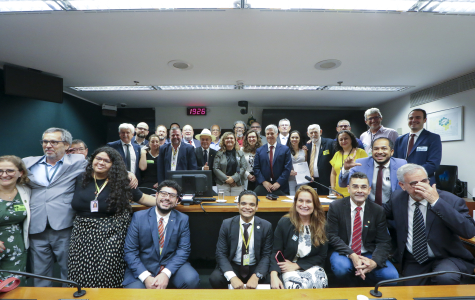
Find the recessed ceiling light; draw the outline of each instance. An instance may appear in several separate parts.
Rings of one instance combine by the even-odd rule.
[[[153,90],[155,89],[151,86],[93,86],[89,87],[69,87],[72,89],[76,91],[90,92],[109,91],[146,91]]]
[[[168,62],[168,66],[173,69],[180,70],[189,70],[193,68],[193,65],[184,61],[180,60],[173,60]]]
[[[334,59],[330,59],[328,60],[324,60],[319,62],[315,64],[315,68],[319,70],[332,70],[337,68],[342,64],[340,60]]]

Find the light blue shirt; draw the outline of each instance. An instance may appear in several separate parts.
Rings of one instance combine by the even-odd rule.
[[[46,156],[43,156],[43,158],[39,160],[36,164],[32,165],[29,169],[34,176],[38,183],[45,186],[49,186],[54,179],[57,175],[62,167],[64,160],[64,155],[54,166],[46,162]],[[49,178],[48,181],[47,174]]]
[[[221,140],[216,140],[215,142],[211,142],[210,147],[212,149],[218,151],[220,150],[219,141]]]

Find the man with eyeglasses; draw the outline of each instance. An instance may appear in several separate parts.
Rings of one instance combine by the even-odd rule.
[[[399,135],[396,130],[390,128],[386,128],[381,125],[381,122],[383,118],[381,113],[378,108],[371,108],[366,110],[364,115],[365,117],[365,123],[370,127],[367,131],[361,134],[360,138],[364,146],[365,151],[367,152],[368,156],[371,156],[371,148],[372,142],[376,139],[380,137],[385,137],[390,139],[394,143]]]
[[[250,129],[257,131],[261,138],[262,144],[263,145],[267,143],[267,140],[265,136],[261,135],[260,134],[262,129],[260,123],[256,121],[253,121],[255,122],[251,123]]]
[[[28,176],[30,180],[29,186],[32,190],[30,207],[31,213],[31,219],[29,236],[30,244],[30,255],[32,272],[38,275],[53,276],[53,266],[55,261],[59,263],[62,279],[67,279],[68,271],[67,267],[69,246],[74,214],[71,204],[77,177],[84,172],[87,162],[82,155],[66,155],[66,151],[72,143],[72,136],[67,130],[60,128],[49,128],[43,134],[41,142],[45,156],[27,157],[23,159],[28,171]],[[53,282],[34,278],[35,287],[51,287]]]
[[[351,131],[351,126],[349,121],[347,120],[340,120],[337,125],[336,130],[338,133],[343,130],[346,130]],[[356,139],[358,143],[358,148],[365,149],[363,143],[360,139],[356,138]],[[337,140],[335,137],[334,141],[336,142]]]
[[[210,127],[211,129],[211,134],[215,137],[215,141],[212,141],[210,147],[212,149],[216,151],[218,151],[220,150],[219,141],[220,143],[221,130],[220,126],[216,124],[215,124]]]
[[[165,289],[169,286],[176,288],[197,289],[200,284],[199,275],[187,260],[191,252],[190,241],[190,236],[188,216],[174,209],[180,200],[181,188],[174,180],[164,180],[158,187],[156,206],[146,210],[135,212],[127,233],[124,249],[124,258],[127,264],[123,284],[125,288],[156,289]]]
[[[67,151],[68,154],[80,154],[84,155],[85,158],[87,158],[88,150],[87,146],[84,141],[83,141],[79,139],[74,139],[76,140],[73,140],[71,145],[69,149]]]
[[[132,138],[132,143],[134,143],[138,145],[142,148],[148,146],[149,142],[146,138],[149,132],[149,127],[145,122],[142,122],[138,123],[135,129],[135,131],[136,135]]]
[[[470,216],[464,200],[450,193],[436,189],[436,184],[430,185],[428,175],[423,166],[409,163],[398,169],[397,176],[402,190],[398,190],[391,194],[390,201],[383,205],[388,220],[394,220],[397,236],[397,248],[396,257],[402,268],[402,276],[408,276],[440,271],[454,271],[472,274],[475,267],[473,255],[464,246],[459,237],[469,239],[475,236],[475,222]],[[453,273],[448,273],[429,278],[416,279],[405,281],[405,285],[423,285],[427,284],[448,285],[460,284],[461,275]]]

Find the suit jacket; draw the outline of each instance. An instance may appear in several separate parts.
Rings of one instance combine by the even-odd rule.
[[[177,163],[176,170],[197,170],[197,163],[196,159],[195,148],[188,144],[182,142],[180,146],[177,159]],[[166,179],[166,171],[171,170],[172,152],[172,144],[171,143],[160,146],[159,151],[160,155],[158,156],[157,163],[157,175],[159,184]]]
[[[192,139],[194,140],[192,140],[195,146],[194,148],[202,147],[201,146],[201,142],[198,140],[194,138]],[[191,146],[183,137],[182,139],[182,143],[186,143],[186,144]]]
[[[287,146],[276,143],[276,146],[274,150],[273,161],[273,170],[274,180],[280,184],[280,190],[289,195],[289,186],[288,181],[290,173],[293,168],[290,149]],[[258,184],[262,184],[265,181],[271,181],[270,163],[268,149],[268,145],[266,144],[257,149],[254,160],[254,173]]]
[[[469,239],[475,236],[475,222],[470,216],[464,200],[448,192],[437,190],[439,198],[434,206],[429,205],[427,210],[426,219],[426,231],[427,241],[436,258],[443,258],[454,257],[462,259],[470,264],[472,270],[467,270],[467,265],[461,264],[459,260],[453,260],[459,267],[462,272],[466,272],[473,273],[473,256],[464,246],[459,236]],[[403,255],[406,245],[408,230],[408,209],[409,197],[408,193],[402,190],[397,190],[391,195],[391,199],[383,205],[386,213],[387,219],[394,220],[397,233],[397,257],[399,262],[403,262]]]
[[[439,135],[423,129],[413,146],[411,153],[406,157],[408,142],[410,137],[410,133],[397,137],[394,148],[394,153],[393,157],[398,158],[406,159],[408,163],[414,163],[423,166],[426,170],[429,176],[431,185],[435,183],[435,173],[440,165],[442,154],[442,148],[441,139]]]
[[[216,247],[216,253],[217,267],[224,273],[228,271],[233,271],[231,263],[236,253],[239,240],[240,230],[240,215],[224,220],[221,226],[218,241]],[[254,239],[254,252],[256,260],[256,267],[255,272],[259,272],[265,276],[269,273],[270,257],[272,251],[273,239],[273,232],[271,223],[254,215],[254,226],[252,238]]]
[[[286,259],[292,261],[295,257],[298,251],[298,238],[294,240],[294,236],[298,237],[299,233],[293,225],[288,217],[282,217],[278,223],[274,233],[274,243],[271,258],[271,262],[270,271],[275,271],[281,273],[280,269],[275,258],[278,251],[281,251]],[[328,242],[317,247],[312,244],[310,253],[306,256],[298,259],[297,262],[301,269],[306,270],[314,266],[324,267],[328,249]]]
[[[31,188],[30,213],[31,211],[30,234],[36,234],[45,231],[47,219],[52,229],[57,230],[61,230],[72,226],[75,213],[71,206],[71,202],[74,194],[75,188],[76,178],[84,172],[87,162],[82,154],[65,154],[63,164],[61,168],[48,186],[41,184],[30,171],[30,168],[44,158],[44,156],[28,157],[22,159],[28,170],[28,177],[30,181],[27,186]]]
[[[331,139],[321,137],[321,143],[319,152],[317,165],[319,173],[319,179],[320,183],[326,186],[331,186],[330,179],[331,172],[332,166],[330,162],[336,152],[334,146],[334,141]],[[307,163],[309,166],[310,169],[314,166],[310,166],[310,162],[312,149],[312,144],[311,142],[306,145],[308,149],[307,154]]]
[[[203,156],[203,151],[201,147],[202,146],[195,148],[196,159],[197,163],[197,170],[201,170],[204,165]],[[208,158],[208,165],[210,170],[213,170],[214,161],[217,151],[213,149],[209,148],[208,149],[208,153],[209,151]],[[214,172],[212,172],[212,183],[214,187],[216,185]]]
[[[139,145],[135,142],[136,140],[136,136],[133,136],[132,140],[131,138],[131,143]],[[148,146],[149,145],[149,141],[145,139],[144,142],[144,146]]]
[[[223,185],[227,178],[226,172],[227,166],[227,160],[225,152],[221,151],[217,151],[215,159],[213,165],[213,173],[215,176],[217,184]],[[237,185],[240,186],[244,185],[246,181],[246,172],[248,168],[248,163],[245,157],[243,152],[237,149],[236,154],[238,165],[236,171],[236,173],[231,176]]]
[[[365,249],[372,254],[372,258],[379,267],[385,267],[388,256],[391,249],[391,239],[388,232],[385,212],[381,206],[371,201],[366,201],[363,220],[362,243]],[[327,236],[330,246],[341,255],[349,255],[355,252],[349,246],[352,239],[351,230],[353,225],[351,222],[351,200],[349,196],[342,199],[334,201],[330,204],[327,216]]]
[[[141,176],[141,171],[139,168],[139,163],[141,155],[141,148],[138,144],[134,143],[131,142],[131,144],[135,153],[136,158],[135,167],[135,175],[140,182]],[[125,155],[121,140],[120,140],[112,142],[111,142],[106,145],[117,150],[122,157],[125,163],[126,156]]]
[[[339,187],[346,187],[352,174],[356,172],[361,172],[367,175],[370,185],[373,181],[374,161],[373,157],[367,157],[365,158],[361,158],[356,160],[356,162],[361,164],[361,166],[356,166],[350,169],[350,171],[344,174],[340,171],[339,180]],[[391,157],[389,166],[390,170],[391,190],[393,192],[398,189],[401,189],[398,183],[397,175],[397,171],[401,166],[407,164],[406,160]],[[372,186],[372,189],[376,189],[376,187]],[[375,199],[370,199],[373,201]]]
[[[23,233],[25,249],[29,249],[29,239],[28,235],[29,233],[30,219],[30,215],[31,217],[29,202],[30,204],[31,193],[31,189],[28,187],[24,185],[17,184],[16,187],[21,198],[22,202],[25,207],[26,211],[26,217],[24,221],[23,222]]]
[[[172,210],[166,227],[166,232],[164,246],[160,255],[160,250],[156,207],[151,207],[149,209],[135,212],[134,214],[126,236],[124,250],[124,258],[127,265],[124,277],[123,286],[135,281],[145,271],[149,271],[155,277],[158,273],[161,266],[165,266],[170,271],[172,275],[187,261],[191,251],[190,242],[190,236],[188,216],[175,210]]]

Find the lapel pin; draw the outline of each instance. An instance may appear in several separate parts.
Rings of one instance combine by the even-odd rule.
[[[260,229],[260,226],[257,226],[257,229]]]

